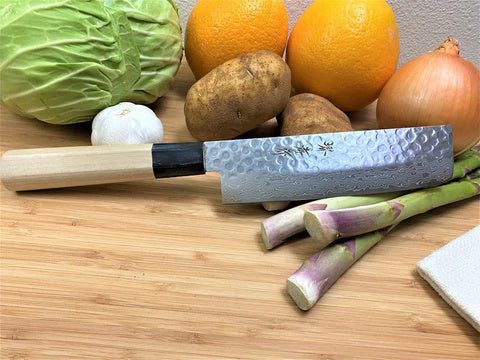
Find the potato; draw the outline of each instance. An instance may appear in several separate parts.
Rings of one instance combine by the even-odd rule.
[[[211,140],[232,139],[258,126],[279,114],[285,107],[289,99],[291,88],[291,76],[289,67],[279,55],[269,51],[259,51],[235,58],[217,67],[194,84],[187,93],[184,109],[187,127],[192,136],[202,141]]]
[[[283,111],[277,118],[281,127],[280,136],[310,134],[336,132],[353,131],[350,121],[347,115],[325,98],[313,94],[303,93],[291,97],[286,107]]]

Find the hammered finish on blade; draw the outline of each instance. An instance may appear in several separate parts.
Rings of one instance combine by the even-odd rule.
[[[426,127],[359,131],[313,135],[205,142],[204,146],[205,170],[221,172],[223,203],[231,203],[295,200],[306,200],[343,195],[356,195],[405,190],[434,186],[449,179],[453,170],[453,144],[450,126],[432,126]]]

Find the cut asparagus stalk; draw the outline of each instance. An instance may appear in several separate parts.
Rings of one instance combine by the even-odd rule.
[[[261,228],[263,241],[267,249],[271,249],[283,243],[288,238],[305,230],[304,222],[303,220],[305,212],[310,210],[339,209],[372,204],[392,199],[401,195],[401,192],[378,194],[362,196],[347,196],[322,199],[310,202],[287,210],[270,217],[262,221]]]
[[[480,178],[475,178],[477,170],[459,181],[451,182],[445,185],[415,191],[391,200],[369,205],[339,210],[321,211],[307,211],[304,216],[305,227],[312,238],[320,243],[323,248],[335,240],[358,235],[381,229],[404,220],[415,215],[420,214],[437,207],[474,196],[480,191]]]
[[[327,291],[345,271],[392,230],[401,221],[397,221],[396,223],[388,227],[365,234],[350,238],[341,240],[329,245],[315,254],[308,260],[293,274],[287,279],[287,291],[299,308],[303,310],[309,310]],[[460,201],[468,197],[474,196],[480,194],[480,170],[471,172],[459,181],[440,186],[432,189],[444,188],[436,192],[432,190],[431,195],[433,198],[440,197],[445,201],[445,193],[449,193],[450,202]],[[433,199],[429,199],[434,203],[438,203]],[[446,192],[447,185],[449,187]]]
[[[304,220],[303,220],[305,212],[311,210],[329,210],[340,209],[373,204],[395,198],[403,194],[397,191],[396,193],[378,194],[363,196],[348,196],[331,198],[316,200],[287,210],[265,219],[261,224],[262,239],[267,249],[272,249],[286,241],[289,237],[305,231]],[[455,161],[452,179],[457,179],[462,177],[471,170],[480,167],[480,146],[477,146],[458,157]]]
[[[393,229],[395,225],[388,228],[361,235],[332,244],[318,252],[309,259],[305,261],[301,267],[287,279],[287,291],[299,308],[303,310],[308,310],[314,306],[316,302],[320,299],[344,272],[350,267],[371,248],[376,244],[389,232]]]
[[[287,209],[290,204],[290,201],[274,201],[270,202],[263,202],[262,204],[263,208],[267,211],[276,211],[283,210]]]

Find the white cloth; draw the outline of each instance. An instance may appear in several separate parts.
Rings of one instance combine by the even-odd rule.
[[[480,333],[480,225],[479,225],[435,251],[428,256],[417,263],[417,270],[422,277],[441,295],[443,299],[475,328]]]

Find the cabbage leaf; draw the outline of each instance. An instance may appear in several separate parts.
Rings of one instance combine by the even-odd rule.
[[[105,5],[114,9],[120,9],[125,12],[130,22],[136,44],[140,53],[141,74],[133,89],[133,94],[124,100],[139,103],[150,103],[165,94],[178,70],[183,54],[181,29],[176,5],[168,0],[105,0]]]
[[[99,111],[123,101],[134,101],[140,103],[151,103],[166,92],[179,66],[182,54],[181,41],[181,31],[176,7],[168,0],[0,0],[0,102],[16,113],[54,124],[67,124],[90,121]]]

